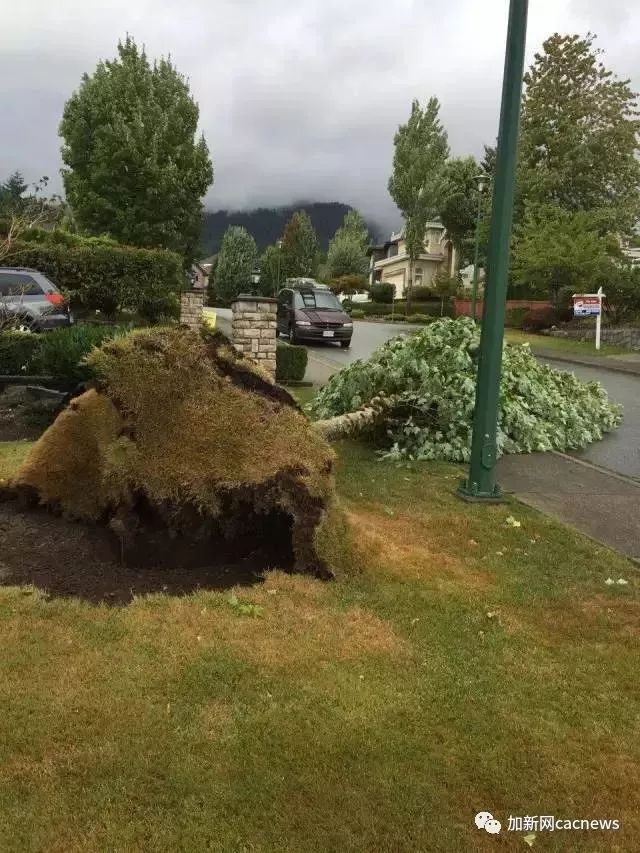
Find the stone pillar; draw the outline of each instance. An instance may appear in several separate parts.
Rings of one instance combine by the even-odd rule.
[[[232,304],[232,342],[236,350],[258,361],[275,379],[276,365],[276,349],[277,327],[276,321],[277,299],[273,298],[240,294]]]
[[[180,296],[180,322],[195,330],[199,329],[202,322],[202,316],[204,301],[204,289],[190,289],[182,292]]]

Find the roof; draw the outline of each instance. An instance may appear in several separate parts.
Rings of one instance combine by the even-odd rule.
[[[375,251],[385,251],[392,245],[397,244],[400,240],[404,239],[405,231],[404,225],[399,232],[392,232],[390,239],[383,243],[379,244],[373,244],[368,247],[366,251],[367,255],[371,254]],[[445,231],[445,227],[440,220],[430,220],[426,222],[425,230],[434,229]]]

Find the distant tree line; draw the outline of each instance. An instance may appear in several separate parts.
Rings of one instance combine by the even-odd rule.
[[[640,269],[634,268],[621,250],[625,242],[636,242],[640,215],[640,125],[637,97],[626,80],[620,80],[603,63],[593,35],[555,35],[547,39],[524,78],[525,89],[522,104],[518,172],[511,265],[511,292],[552,298],[564,306],[573,291],[595,291],[601,284],[608,295],[611,315],[616,319],[640,313]],[[490,225],[492,184],[495,173],[495,148],[485,145],[485,156],[479,164],[473,157],[450,157],[446,132],[439,119],[439,101],[432,97],[424,107],[414,100],[408,121],[398,128],[389,190],[404,218],[410,266],[421,251],[427,220],[440,217],[458,252],[462,264],[472,261],[478,201],[481,209],[480,246],[481,263],[485,262]],[[489,189],[478,199],[480,174],[489,177]]]

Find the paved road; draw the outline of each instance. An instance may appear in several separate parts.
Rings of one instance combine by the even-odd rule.
[[[624,406],[624,418],[622,424],[618,429],[604,437],[602,441],[596,442],[584,450],[572,453],[575,457],[640,481],[640,377],[629,374],[616,373],[600,368],[595,368],[578,365],[572,366],[564,363],[547,360],[548,364],[558,369],[574,373],[577,377],[586,381],[600,381],[609,393],[610,398]]]

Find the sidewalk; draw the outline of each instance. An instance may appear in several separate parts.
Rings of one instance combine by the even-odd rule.
[[[503,456],[498,463],[498,481],[505,492],[513,493],[518,499],[552,517],[567,523],[588,536],[636,560],[640,560],[640,483],[600,469],[590,464],[559,453],[516,454]]]

